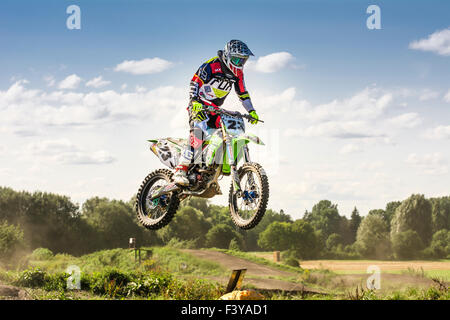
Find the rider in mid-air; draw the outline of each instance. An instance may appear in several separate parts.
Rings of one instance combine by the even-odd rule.
[[[252,124],[256,124],[258,120],[258,116],[255,111],[248,93],[245,87],[243,75],[243,67],[248,58],[253,54],[244,42],[237,40],[231,40],[226,45],[223,51],[219,50],[218,55],[203,63],[194,75],[190,83],[190,101],[188,106],[190,131],[189,142],[180,159],[180,162],[176,169],[173,179],[176,184],[184,186],[189,185],[189,181],[187,178],[187,171],[192,161],[197,158],[197,154],[201,153],[205,128],[219,128],[219,115],[212,112],[207,114],[202,110],[205,108],[216,108],[222,105],[233,85],[238,96],[244,107],[253,118]]]

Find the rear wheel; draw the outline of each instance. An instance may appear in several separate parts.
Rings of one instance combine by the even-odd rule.
[[[233,184],[230,189],[229,200],[230,214],[235,225],[242,229],[250,229],[256,226],[260,221],[264,215],[266,210],[269,197],[269,187],[268,178],[263,168],[259,164],[250,162],[244,164],[237,172],[240,181],[241,191],[239,195],[234,194]]]
[[[145,178],[140,187],[136,199],[136,207],[137,217],[141,224],[147,228],[152,230],[159,229],[167,225],[171,221],[179,206],[179,199],[176,193],[171,193],[152,200],[150,200],[152,194],[158,189],[170,183],[173,174],[170,170],[164,169],[160,169],[151,173]]]

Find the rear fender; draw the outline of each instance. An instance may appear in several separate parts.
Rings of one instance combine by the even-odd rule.
[[[186,143],[186,139],[164,138],[162,139],[156,139],[148,140],[150,143],[150,150],[159,158],[162,163],[172,169],[174,169],[178,165],[180,157]]]

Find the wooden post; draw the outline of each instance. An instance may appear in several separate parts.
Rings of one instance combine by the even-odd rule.
[[[280,260],[280,251],[274,251],[273,258],[274,256],[274,261],[276,262],[280,262],[281,258]]]

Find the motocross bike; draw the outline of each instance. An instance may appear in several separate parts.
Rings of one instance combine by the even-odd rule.
[[[190,186],[180,186],[173,183],[172,176],[188,141],[184,139],[167,138],[150,140],[150,149],[169,169],[159,169],[152,172],[144,179],[137,193],[136,204],[137,217],[141,224],[149,229],[159,229],[167,225],[172,219],[178,208],[181,201],[191,196],[209,198],[222,194],[218,180],[224,176],[231,176],[232,181],[229,193],[229,208],[232,220],[236,226],[242,229],[251,229],[257,225],[265,213],[269,197],[269,187],[268,178],[264,170],[259,164],[251,162],[247,143],[251,142],[261,145],[265,145],[257,136],[245,133],[245,124],[243,119],[254,120],[251,116],[218,108],[209,107],[203,110],[207,114],[219,114],[220,124],[217,129],[208,129],[203,144],[200,149],[200,160],[196,161],[189,168],[187,174]],[[244,160],[242,166],[237,170],[237,165],[240,160]]]

